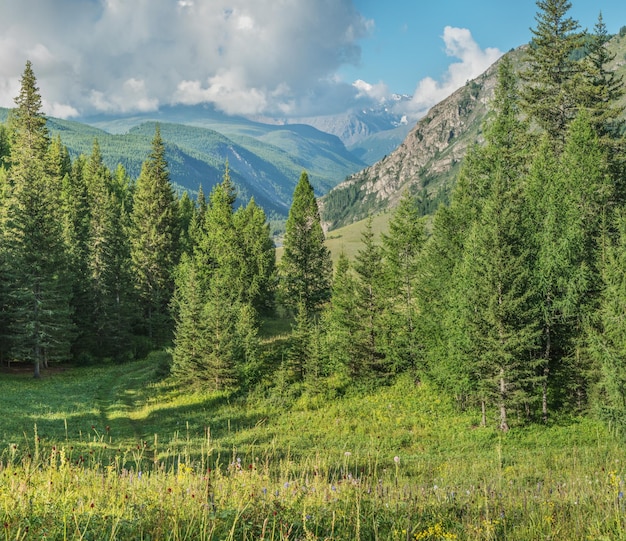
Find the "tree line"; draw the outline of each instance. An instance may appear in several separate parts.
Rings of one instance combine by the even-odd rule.
[[[376,242],[370,221],[362,237],[362,247],[353,261],[342,255],[335,270],[327,302],[315,308],[301,291],[292,338],[292,354],[286,358],[286,378],[318,393],[320,376],[330,387],[338,381],[378,383],[406,370],[434,382],[457,399],[459,406],[480,408],[483,425],[495,418],[501,430],[508,430],[512,419],[547,421],[556,410],[581,411],[593,405],[605,417],[624,424],[626,409],[626,324],[625,270],[626,252],[626,156],[621,118],[623,81],[609,67],[614,58],[606,45],[609,39],[601,14],[592,33],[584,32],[568,13],[572,4],[562,0],[538,1],[537,23],[522,66],[516,70],[508,56],[500,60],[493,109],[483,128],[484,144],[476,145],[466,157],[448,206],[441,206],[428,223],[419,217],[419,201],[406,193],[391,219],[388,233]]]
[[[196,202],[186,193],[176,197],[170,182],[164,144],[157,125],[149,154],[135,182],[120,165],[113,173],[103,163],[97,139],[89,156],[82,155],[72,161],[60,138],[50,138],[41,109],[41,99],[31,63],[27,62],[21,81],[21,90],[6,126],[0,126],[0,298],[0,352],[3,361],[31,361],[37,378],[41,367],[55,361],[128,360],[170,343],[176,326],[177,350],[182,347],[184,313],[181,300],[185,298],[190,260],[202,265],[203,281],[211,276],[211,287],[218,289],[217,269],[235,282],[228,284],[228,291],[259,313],[270,310],[273,303],[274,246],[264,212],[251,199],[248,205],[233,212],[234,192],[227,168],[223,183],[215,188],[206,202],[201,190]]]
[[[465,160],[449,205],[440,206],[429,221],[420,217],[420,199],[406,193],[390,220],[388,232],[377,240],[369,220],[362,236],[362,246],[352,261],[342,253],[334,269],[326,246],[315,195],[305,171],[297,184],[285,229],[282,260],[277,264],[266,216],[254,200],[236,209],[236,192],[226,165],[223,179],[206,198],[200,188],[197,200],[173,195],[163,142],[157,125],[151,151],[135,183],[120,166],[112,173],[103,164],[96,141],[90,154],[71,161],[59,138],[49,140],[32,66],[27,62],[20,93],[8,125],[0,129],[0,243],[1,357],[32,361],[37,375],[40,366],[52,360],[101,358],[126,359],[171,344],[171,374],[180,381],[218,390],[253,384],[269,374],[278,391],[330,398],[354,385],[377,385],[405,371],[436,383],[463,407],[478,407],[484,424],[493,416],[506,431],[512,419],[548,419],[552,410],[598,407],[604,415],[623,423],[626,410],[626,278],[626,153],[620,120],[623,83],[609,68],[608,36],[601,15],[593,33],[584,33],[568,14],[571,4],[563,0],[538,1],[537,25],[522,68],[516,70],[507,56],[500,61],[492,112],[483,129],[485,142],[472,149]],[[293,318],[292,330],[277,362],[269,367],[259,339],[260,321],[279,307]]]

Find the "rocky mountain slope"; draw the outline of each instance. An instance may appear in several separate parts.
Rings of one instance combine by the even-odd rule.
[[[378,162],[349,177],[320,200],[322,216],[327,229],[333,229],[362,219],[370,213],[393,207],[405,190],[421,194],[432,201],[445,199],[461,161],[470,146],[481,141],[481,128],[489,110],[489,103],[493,97],[496,82],[497,62],[484,73],[435,106],[417,123],[397,149]]]
[[[320,200],[321,213],[327,231],[361,220],[372,213],[393,208],[405,190],[421,196],[422,211],[426,213],[436,209],[439,203],[447,201],[463,158],[471,146],[482,141],[482,126],[487,118],[496,83],[498,61],[484,73],[435,106],[415,126],[397,149],[376,163],[350,176]],[[616,57],[609,68],[618,72],[626,82],[626,27],[606,45]],[[525,45],[507,53],[515,66],[522,66]],[[622,105],[626,106],[626,93],[622,100]]]

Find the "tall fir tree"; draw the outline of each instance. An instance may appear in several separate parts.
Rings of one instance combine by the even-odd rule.
[[[276,286],[276,265],[275,246],[271,236],[269,224],[263,209],[256,204],[252,197],[247,206],[238,208],[233,217],[234,226],[237,237],[237,250],[240,261],[239,276],[239,291],[238,296],[244,304],[251,304],[257,313],[267,315],[272,313],[274,309],[274,297]]]
[[[582,70],[582,66],[574,57],[573,52],[583,45],[583,33],[579,31],[579,23],[567,14],[572,7],[570,0],[537,0],[539,10],[536,16],[537,27],[532,30],[533,37],[527,51],[527,66],[521,74],[522,79],[525,83],[521,92],[523,108],[526,114],[548,133],[551,141],[555,143],[562,143],[569,123],[575,116],[580,103],[577,85],[578,75]]]
[[[356,303],[356,283],[352,272],[351,263],[345,253],[341,252],[338,259],[332,284],[332,290],[331,299],[324,311],[322,319],[325,337],[326,356],[328,359],[329,371],[357,374],[359,370],[355,345],[355,336],[357,324]]]
[[[35,378],[40,376],[40,367],[49,360],[66,360],[69,356],[72,333],[70,314],[70,292],[68,287],[66,254],[64,248],[60,218],[60,181],[51,170],[48,152],[50,144],[45,118],[41,112],[41,99],[31,63],[27,62],[22,76],[20,93],[15,101],[17,106],[11,117],[11,146],[9,179],[10,193],[7,204],[6,238],[11,261],[10,273],[13,286],[11,293],[13,304],[13,353],[16,358],[33,362]]]
[[[303,302],[308,313],[312,315],[317,314],[323,305],[331,297],[332,263],[329,250],[324,243],[325,238],[321,223],[319,211],[313,188],[309,181],[308,174],[303,172],[295,189],[292,203],[286,225],[283,255],[279,265],[281,295],[284,303],[294,311],[297,307],[299,302]]]
[[[128,357],[130,350],[130,333],[133,296],[128,285],[131,281],[130,266],[130,245],[128,237],[128,216],[124,209],[124,201],[120,199],[119,186],[102,160],[98,142],[95,140],[92,151],[85,168],[85,173],[90,210],[88,263],[90,303],[92,312],[90,319],[91,349],[92,354],[99,357],[110,357],[120,360]]]
[[[200,277],[196,263],[191,255],[184,253],[176,271],[176,287],[173,299],[173,306],[176,324],[174,338],[172,373],[179,380],[188,382],[196,380],[205,381],[211,377],[207,374],[206,357],[208,349],[206,321],[204,315],[204,308],[208,292]]]
[[[626,215],[622,207],[616,212],[615,226],[618,231],[618,238],[607,247],[601,270],[602,280],[602,289],[594,325],[589,327],[589,351],[596,364],[598,387],[596,404],[604,416],[619,426],[623,426],[626,421],[626,325],[623,318],[626,313],[626,275],[623,271],[626,267]]]
[[[416,291],[418,274],[419,260],[426,238],[424,220],[420,218],[416,199],[405,192],[389,223],[389,232],[383,236],[383,247],[386,264],[388,295],[392,306],[389,312],[389,326],[394,329],[389,341],[390,345],[387,355],[394,367],[394,371],[399,372],[409,368],[416,369],[421,356],[419,340],[418,321],[420,309],[417,303]]]
[[[620,128],[624,121],[619,118],[625,107],[620,104],[620,98],[624,95],[623,77],[610,67],[610,63],[615,60],[617,54],[611,52],[607,45],[610,38],[601,13],[600,13],[593,32],[589,35],[586,45],[589,51],[583,60],[583,72],[577,81],[578,89],[582,108],[587,110],[594,129],[600,137],[609,137],[613,139],[620,135]]]
[[[356,352],[356,376],[368,378],[386,377],[388,368],[385,354],[388,344],[390,329],[384,323],[384,317],[389,305],[386,288],[385,273],[383,265],[383,256],[381,246],[375,242],[372,226],[372,219],[370,218],[362,235],[362,247],[357,253],[354,264],[356,279],[356,297],[355,302],[356,326],[354,335]]]
[[[131,256],[134,279],[141,305],[145,327],[144,331],[155,345],[163,345],[169,340],[172,327],[169,305],[174,289],[173,272],[179,258],[179,241],[180,235],[177,202],[171,185],[165,153],[165,146],[157,124],[150,154],[144,163],[138,179],[134,196],[131,232]]]

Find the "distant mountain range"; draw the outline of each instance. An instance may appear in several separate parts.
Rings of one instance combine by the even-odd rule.
[[[106,115],[73,121],[50,118],[48,126],[53,135],[59,134],[73,156],[90,153],[94,139],[98,139],[104,161],[113,170],[120,162],[132,177],[138,177],[142,163],[148,156],[157,121],[166,145],[166,152],[172,179],[178,190],[196,191],[201,185],[206,194],[221,180],[227,160],[242,202],[253,196],[272,218],[284,219],[288,212],[293,191],[302,171],[306,169],[320,199],[322,217],[327,230],[356,222],[369,214],[393,208],[405,190],[421,195],[423,209],[426,213],[448,197],[467,149],[482,140],[482,126],[488,114],[496,82],[497,62],[484,73],[435,106],[416,124],[409,123],[397,113],[394,101],[375,107],[326,116],[294,119],[248,118],[226,115],[208,106],[184,106],[166,107],[156,112],[114,117]],[[617,56],[613,68],[626,75],[626,37],[615,36],[608,45]],[[521,65],[524,50],[520,48],[509,52],[515,65]],[[8,109],[0,109],[0,123],[6,120]],[[396,96],[395,102],[408,100],[409,96]]]
[[[157,121],[166,145],[167,156],[172,180],[178,190],[196,192],[201,184],[206,194],[222,179],[226,160],[242,201],[252,197],[270,214],[278,218],[287,216],[293,191],[302,171],[307,171],[318,195],[323,195],[350,175],[360,170],[397,146],[408,130],[401,118],[385,109],[362,111],[327,117],[285,121],[273,119],[258,120],[224,115],[211,107],[199,106],[165,107],[157,112],[115,117],[104,115],[74,121],[48,118],[48,127],[53,135],[59,134],[73,156],[91,153],[94,139],[98,140],[105,163],[113,170],[120,162],[132,177],[136,178],[148,153]],[[0,109],[0,122],[6,121],[9,109]],[[353,143],[352,149],[346,148],[344,141]],[[376,136],[383,133],[388,134],[377,141]]]

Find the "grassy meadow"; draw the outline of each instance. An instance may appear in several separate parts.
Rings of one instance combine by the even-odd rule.
[[[164,354],[153,354],[140,363],[48,370],[39,382],[22,372],[0,374],[3,417],[0,423],[0,539],[157,540],[290,540],[593,539],[626,539],[623,489],[626,467],[623,439],[604,425],[587,418],[560,418],[547,426],[518,426],[505,435],[493,427],[479,428],[479,412],[459,412],[429,384],[402,377],[394,385],[369,393],[347,389],[332,399],[326,395],[291,397],[266,385],[246,395],[207,394],[173,386],[163,375]]]

